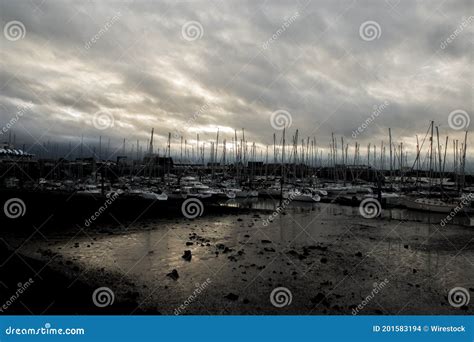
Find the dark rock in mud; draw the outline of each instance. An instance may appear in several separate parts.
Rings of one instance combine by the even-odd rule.
[[[308,246],[307,249],[312,250],[314,250],[327,251],[328,247],[319,246],[311,245],[312,246]]]
[[[232,301],[234,301],[238,300],[239,296],[233,293],[230,293],[225,296],[223,297],[227,299],[228,299]]]
[[[190,250],[185,250],[183,255],[182,258],[187,261],[191,261],[192,257],[192,254]]]
[[[310,299],[310,300],[312,304],[317,305],[321,304],[327,307],[331,306],[330,305],[327,299],[324,294],[320,293],[319,293],[314,297]]]
[[[167,276],[176,281],[179,277],[179,275],[176,269],[174,269],[169,273],[168,272]]]

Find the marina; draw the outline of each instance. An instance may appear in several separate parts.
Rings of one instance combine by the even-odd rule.
[[[23,215],[13,222],[8,219],[2,240],[7,250],[28,259],[62,278],[50,291],[66,294],[72,285],[83,297],[99,284],[112,290],[119,304],[104,311],[80,302],[68,310],[62,301],[48,303],[35,299],[27,307],[54,313],[211,314],[358,314],[357,303],[376,286],[383,284],[385,295],[364,308],[363,314],[455,314],[460,312],[441,299],[445,291],[456,284],[474,284],[474,271],[469,260],[474,260],[472,215],[474,211],[472,194],[473,177],[465,171],[466,149],[463,144],[452,162],[437,158],[448,145],[431,150],[421,162],[421,147],[409,169],[407,157],[385,161],[385,148],[377,152],[368,148],[367,165],[357,163],[361,158],[359,145],[355,143],[354,159],[349,163],[347,144],[338,157],[334,137],[326,160],[317,160],[320,153],[307,142],[290,147],[274,144],[274,163],[258,159],[254,149],[251,156],[246,153],[247,142],[237,145],[233,160],[228,160],[225,140],[220,146],[217,138],[207,162],[176,163],[169,139],[167,155],[154,154],[152,130],[149,150],[142,160],[119,157],[114,161],[93,156],[76,160],[60,159],[46,161],[27,154],[29,177],[23,177],[18,171],[24,154],[6,153],[0,164],[5,170],[0,198],[6,203],[12,198],[20,199],[24,206]],[[291,290],[293,304],[277,312],[267,299],[271,291],[282,286]],[[198,300],[176,311],[202,283],[207,287]],[[470,312],[468,307],[463,307],[462,313]],[[283,130],[281,142],[286,142]],[[217,155],[219,145],[223,151]]]
[[[240,314],[253,323],[273,315],[278,328],[291,330],[300,315],[318,319],[350,318],[359,329],[378,337],[403,338],[424,336],[432,341],[454,337],[429,331],[427,315],[453,325],[474,314],[474,163],[472,38],[473,18],[469,1],[444,1],[224,1],[0,1],[0,225],[0,315],[12,328],[0,326],[0,341],[13,340],[15,315],[78,317],[89,316],[95,325],[105,318],[124,330],[127,316],[199,316],[224,330]],[[179,332],[159,323],[147,328],[167,332],[170,340],[239,340],[231,331],[219,335],[187,329]],[[395,324],[397,315],[417,329],[411,335],[377,330],[380,324]],[[330,338],[328,326],[307,325],[312,337],[322,341],[316,332],[327,332],[325,341],[345,341],[349,338]],[[272,335],[258,328],[244,341],[265,341]],[[133,317],[132,331],[141,322],[166,322],[155,317]],[[40,322],[41,329],[56,331],[60,321]],[[90,325],[89,341],[104,341]],[[341,332],[351,335],[350,325],[336,324]],[[142,341],[164,339],[152,333]],[[467,340],[470,332],[456,335]],[[123,335],[111,340],[126,341]]]

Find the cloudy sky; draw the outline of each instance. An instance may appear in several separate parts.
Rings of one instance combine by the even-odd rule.
[[[222,139],[232,140],[234,129],[245,129],[246,139],[262,146],[272,143],[273,132],[281,136],[280,124],[286,122],[290,136],[297,128],[301,137],[315,137],[321,145],[328,146],[331,133],[345,137],[350,144],[388,141],[387,130],[390,126],[395,140],[413,146],[416,133],[423,138],[431,119],[439,126],[441,136],[461,139],[473,114],[473,58],[474,6],[471,0],[448,1],[416,0],[356,1],[221,1],[217,0],[197,1],[72,1],[0,0],[0,15],[3,31],[0,40],[0,121],[4,141],[11,130],[19,143],[32,144],[49,140],[77,142],[83,134],[85,141],[97,141],[99,136],[108,137],[118,144],[124,138],[131,142],[139,139],[145,146],[152,126],[156,133],[155,145],[164,147],[168,132],[186,137],[192,144],[198,132],[202,140],[212,140],[219,126]],[[369,117],[372,121],[365,127],[361,126]],[[474,140],[471,135],[469,143],[472,148]]]

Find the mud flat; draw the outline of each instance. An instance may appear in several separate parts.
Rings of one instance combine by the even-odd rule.
[[[336,314],[474,314],[472,303],[456,309],[448,303],[448,291],[455,287],[463,287],[474,297],[474,231],[470,228],[453,225],[442,227],[436,222],[403,221],[403,212],[397,220],[386,214],[381,219],[365,219],[360,216],[357,208],[345,208],[331,204],[318,204],[302,208],[288,208],[267,225],[263,222],[271,212],[258,210],[238,215],[207,215],[191,221],[183,218],[150,219],[132,223],[105,224],[95,228],[48,232],[44,237],[39,232],[32,237],[5,236],[5,242],[23,258],[48,265],[54,276],[34,268],[46,288],[58,283],[55,277],[62,277],[59,283],[82,284],[69,291],[58,289],[61,298],[46,313],[67,313],[65,308],[77,305],[85,312],[97,313],[168,314]],[[92,305],[91,292],[98,287],[108,287],[114,292],[115,302],[103,309]],[[11,284],[24,281],[26,276],[10,267],[8,278]],[[270,295],[276,292],[282,294],[279,299]]]

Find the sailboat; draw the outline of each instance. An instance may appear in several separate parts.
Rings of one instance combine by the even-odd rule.
[[[439,213],[449,213],[457,207],[459,206],[459,203],[454,202],[452,203],[448,203],[437,198],[417,198],[403,197],[402,204],[409,209],[416,210],[427,211]]]
[[[321,198],[318,194],[314,192],[309,189],[303,189],[302,191],[296,190],[291,190],[283,193],[283,198],[285,199],[289,199],[293,201],[310,202],[318,202],[322,199]]]

